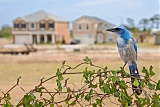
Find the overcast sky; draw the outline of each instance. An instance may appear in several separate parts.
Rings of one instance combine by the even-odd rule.
[[[79,17],[83,15],[95,16],[103,19],[112,23],[116,25],[118,25],[121,23],[126,23],[126,18],[130,18],[134,19],[137,24],[139,20],[143,18],[149,18],[153,16],[155,14],[160,13],[160,0],[0,0],[0,26],[5,24],[12,25],[12,20],[20,16],[25,16],[34,12],[41,10],[43,10],[52,14],[63,18],[69,21],[72,21]]]

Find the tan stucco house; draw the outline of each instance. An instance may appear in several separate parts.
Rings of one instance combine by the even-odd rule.
[[[155,37],[155,43],[156,45],[160,45],[160,28],[158,29],[152,29],[151,31],[151,35],[154,35]]]
[[[110,32],[106,32],[107,27],[108,28],[111,28],[115,26],[115,25],[112,24],[104,20],[97,17],[87,16],[83,16],[79,18],[74,21],[73,22],[73,38],[81,43],[87,44],[100,43],[115,42],[116,40],[116,35],[114,33]]]
[[[54,15],[48,13],[44,11],[40,11],[33,13],[27,16],[21,17],[16,18],[13,22],[13,28],[12,32],[15,44],[25,44],[23,43],[29,44],[50,43],[54,44],[58,42],[63,43],[69,43],[70,41],[70,33],[69,22],[61,18]]]

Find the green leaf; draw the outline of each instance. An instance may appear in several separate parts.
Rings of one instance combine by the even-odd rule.
[[[126,77],[124,76],[128,77],[131,75],[123,70],[125,69],[122,68],[121,72],[120,72],[122,77]]]
[[[69,94],[68,94],[66,99],[64,100],[67,102],[71,99],[71,95]]]
[[[144,79],[140,81],[140,87],[143,88],[147,85],[145,85],[145,80]]]
[[[54,104],[50,104],[50,107],[54,107]]]
[[[71,91],[69,87],[67,89],[67,93],[70,93]]]
[[[90,84],[89,87],[92,88],[97,88],[98,87],[97,84],[93,85],[94,84]]]
[[[91,89],[89,93],[89,95],[92,95],[93,94],[93,90]]]
[[[65,65],[66,61],[64,61],[63,60],[62,65]]]
[[[61,91],[62,90],[62,86],[60,85],[62,85],[59,79],[58,80],[57,78],[56,83],[57,81],[58,91]]]
[[[118,71],[111,71],[114,76],[116,76],[116,75]]]
[[[88,63],[88,62],[91,63],[91,59],[90,59],[86,56],[84,60],[83,58],[84,61]]]
[[[34,100],[36,99],[36,97],[33,93],[32,91],[30,94],[31,99]]]
[[[121,80],[119,86],[120,84],[120,88],[125,89],[129,88],[128,87],[125,82],[125,81],[122,80],[122,82]]]
[[[150,73],[149,72],[150,76],[154,76],[155,74],[153,71],[153,67],[151,65],[149,69]]]
[[[7,102],[9,101],[6,101],[5,104],[4,103],[2,107],[14,107],[12,105]]]
[[[76,101],[74,101],[69,105],[74,106],[76,103]]]
[[[76,96],[76,99],[78,99],[80,95],[78,93]]]
[[[111,94],[111,89],[109,84],[105,83],[103,86],[103,90],[102,90],[104,93]]]
[[[112,76],[112,82],[115,83],[116,81],[116,76]]]
[[[82,99],[84,97],[84,93],[82,93],[81,96]]]
[[[117,76],[113,76],[111,77],[112,79],[113,84],[114,83],[120,81],[120,78]]]
[[[133,84],[133,85],[137,87],[140,85],[138,80],[137,79],[136,77]]]
[[[43,107],[43,102],[40,102],[36,101],[34,107]],[[18,105],[18,107],[19,107],[19,106]]]
[[[160,80],[159,80],[156,86],[156,90],[160,90]]]
[[[10,94],[7,94],[6,99],[7,100],[11,100]]]
[[[85,96],[85,100],[90,101],[91,97],[90,94],[88,94]]]
[[[112,76],[109,76],[107,80],[108,84],[111,80]]]
[[[56,74],[56,75],[60,81],[64,79],[62,76],[62,73],[61,73],[59,68],[58,67]]]
[[[101,69],[100,69],[96,72],[99,73],[101,72]]]
[[[124,95],[127,100],[128,103],[131,103],[133,98],[130,96],[128,94],[126,90],[124,90]]]
[[[102,100],[98,99],[96,99],[96,103],[101,107],[102,107]]]
[[[148,89],[154,90],[156,85],[149,83],[146,85],[150,88]]]
[[[128,103],[125,103],[124,107],[128,107]]]
[[[108,69],[107,65],[104,69],[106,72]]]
[[[89,74],[87,66],[83,72],[83,76],[85,79],[85,83],[89,83]]]
[[[148,73],[148,71],[144,66],[142,72],[144,73]]]
[[[99,86],[102,86],[104,83],[103,79],[101,78],[103,77],[99,77]]]
[[[54,102],[54,97],[52,95],[51,100],[53,104]]]
[[[93,107],[97,107],[97,104],[95,103],[92,104]]]
[[[139,103],[140,101],[140,99],[136,93],[135,96],[135,97],[138,101]]]
[[[146,98],[145,103],[146,105],[150,104],[150,99],[147,93],[145,95],[145,100]]]
[[[153,96],[152,94],[153,100],[153,102],[157,102],[160,101],[160,99],[156,92],[155,91]]]
[[[154,93],[152,96],[153,100],[152,101],[153,105],[152,103],[151,107],[160,107],[160,99],[159,95],[155,92]]]
[[[140,105],[140,106],[144,107],[149,104],[150,104],[150,99],[147,93],[145,93],[145,97],[143,98],[139,98],[137,94],[135,94],[135,97],[138,101]]]

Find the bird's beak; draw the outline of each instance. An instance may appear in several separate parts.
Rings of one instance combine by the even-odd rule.
[[[107,31],[112,32],[115,32],[115,29],[113,28],[109,29],[105,30]]]

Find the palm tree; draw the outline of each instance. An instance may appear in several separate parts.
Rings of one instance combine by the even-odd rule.
[[[127,21],[128,23],[131,28],[135,27],[134,20],[131,18],[127,18]]]
[[[155,21],[154,17],[152,17],[149,19],[151,24],[151,28],[154,28],[154,26]]]
[[[158,27],[159,29],[160,25],[159,27],[160,21],[160,14],[155,14],[154,16],[150,18],[151,26],[153,29],[155,24],[157,29]]]
[[[143,28],[143,31],[146,31],[147,29],[148,23],[149,25],[149,20],[146,18],[144,18],[139,21],[139,25]]]

